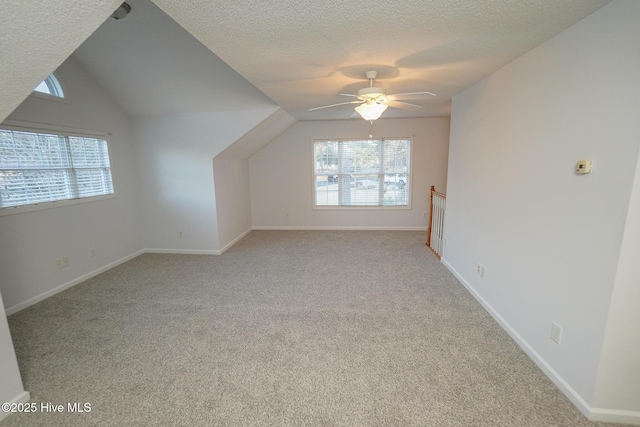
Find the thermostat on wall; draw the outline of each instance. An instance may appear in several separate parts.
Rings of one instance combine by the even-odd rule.
[[[575,168],[575,172],[578,174],[586,174],[591,172],[592,166],[592,161],[588,160],[582,160],[578,161]]]

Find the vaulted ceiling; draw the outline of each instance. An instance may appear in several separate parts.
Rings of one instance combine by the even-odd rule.
[[[253,109],[273,105],[272,101],[203,45],[149,0],[128,0],[133,10],[122,20],[108,19],[77,49],[73,56],[80,62],[129,115],[135,116]]]
[[[390,93],[432,91],[437,97],[409,101],[424,108],[412,111],[388,109],[382,117],[432,117],[450,115],[450,98],[604,5],[609,0],[487,0],[303,1],[299,0],[267,1],[153,0],[162,12],[147,0],[130,0],[133,11],[122,21],[107,19],[108,13],[118,2],[93,0],[51,0],[33,8],[28,1],[6,0],[0,8],[10,25],[0,29],[1,89],[9,96],[0,103],[0,117],[5,117],[7,108],[24,98],[43,76],[46,67],[51,71],[95,29],[95,34],[76,52],[76,58],[114,95],[131,115],[242,109],[248,106],[277,104],[298,120],[347,119],[353,115],[353,104],[310,112],[308,108],[347,101],[340,93],[352,93],[368,85],[363,73],[372,68],[380,72],[377,84]],[[48,32],[41,29],[44,24],[53,30]]]
[[[410,101],[424,106],[419,111],[387,110],[383,117],[421,117],[449,115],[451,97],[555,35],[605,4],[607,0],[421,0],[349,1],[339,0],[305,1],[296,0],[274,1],[257,0],[228,1],[193,0],[185,3],[171,0],[153,0],[156,4],[218,56],[298,120],[350,118],[354,110],[352,105],[309,112],[308,108],[350,100],[338,94],[351,93],[368,85],[363,73],[369,69],[379,70],[379,84],[389,93],[428,91],[436,93],[436,98]]]

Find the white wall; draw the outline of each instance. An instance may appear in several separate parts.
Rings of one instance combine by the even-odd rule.
[[[615,1],[453,98],[448,180],[448,200],[444,234],[448,241],[443,260],[502,323],[583,412],[588,414],[593,404],[640,412],[637,398],[627,398],[614,406],[615,392],[595,402],[596,380],[605,334],[611,334],[606,325],[618,316],[610,308],[640,142],[640,128],[637,115],[640,110],[640,61],[639,2]],[[618,330],[614,359],[629,360],[619,354],[631,350],[635,358],[638,346],[629,342],[637,333],[637,323],[629,330]],[[592,159],[595,167],[590,175],[576,175],[572,169],[579,159]],[[565,329],[559,346],[549,338],[552,321]],[[615,287],[616,302],[635,296],[626,284]],[[633,396],[640,396],[640,381],[622,388]],[[486,277],[481,280],[475,271],[478,261],[486,266]],[[637,246],[625,246],[625,256],[638,258]],[[635,314],[621,321],[620,325],[639,316]]]
[[[213,162],[217,213],[217,224],[219,239],[219,246],[222,251],[239,237],[250,231],[252,226],[251,211],[249,166],[248,159],[229,159],[215,158]]]
[[[220,250],[214,177],[212,160],[215,156],[272,113],[278,107],[272,106],[253,110],[135,117],[133,121],[137,152],[139,157],[139,178],[141,185],[142,225],[144,232],[144,247],[153,251],[164,251],[212,254]],[[179,230],[184,234],[179,238]]]
[[[314,139],[331,138],[367,138],[369,134],[369,122],[361,120],[325,121],[308,121],[298,122],[249,159],[251,183],[251,203],[253,226],[261,228],[332,228],[336,227],[355,228],[427,228],[427,219],[423,218],[423,212],[429,210],[429,187],[434,184],[439,191],[445,191],[449,128],[449,118],[431,118],[427,119],[379,119],[373,123],[373,137],[413,137],[412,180],[412,209],[343,209],[313,210],[312,145]]]
[[[610,408],[618,410],[640,410],[640,261],[640,156],[638,160],[632,193],[618,265],[603,348],[594,403],[596,408]]]
[[[137,194],[134,152],[128,119],[77,64],[73,59],[69,59],[55,72],[62,82],[68,98],[68,103],[33,97],[29,97],[10,115],[8,119],[87,130],[110,132],[108,139],[112,165],[112,174],[117,197],[113,199],[10,215],[0,216],[0,270],[2,274],[0,288],[9,314],[74,281],[136,252],[141,248],[142,237],[138,224]],[[66,256],[70,258],[70,267],[56,270],[55,260]],[[96,249],[96,256],[91,258],[90,251],[92,247]]]
[[[252,225],[251,212],[251,200],[249,166],[248,158],[254,154],[294,124],[296,120],[279,107],[267,117],[222,151],[213,159],[217,215],[217,226],[219,234],[219,243],[220,251],[224,251],[251,230]]]
[[[24,391],[12,340],[11,337],[1,295],[0,296],[0,378],[3,378],[0,382],[0,403],[9,402],[26,402],[29,398],[29,394]],[[0,421],[10,414],[0,410]]]

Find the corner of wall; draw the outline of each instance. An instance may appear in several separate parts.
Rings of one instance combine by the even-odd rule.
[[[0,377],[2,380],[0,383],[0,403],[24,403],[28,401],[30,397],[28,392],[24,391],[23,385],[7,320],[1,294],[0,297]],[[9,415],[9,411],[0,410],[0,421],[4,418]]]

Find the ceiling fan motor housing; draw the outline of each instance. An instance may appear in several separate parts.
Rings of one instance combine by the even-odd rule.
[[[369,87],[358,90],[357,94],[359,99],[364,101],[377,99],[381,97],[384,97],[385,93],[384,89],[379,87]]]
[[[372,80],[377,78],[378,72],[375,70],[365,71],[365,75],[367,79]]]
[[[402,96],[427,94],[435,96],[432,92],[418,92],[394,94],[387,97],[384,88],[374,86],[374,80],[378,74],[376,70],[366,71],[365,75],[369,80],[369,87],[363,88],[357,91],[357,95],[340,93],[341,96],[357,97],[358,101],[352,101],[337,103],[309,109],[311,111],[332,107],[350,104],[361,104],[355,109],[365,118],[361,110],[366,106],[379,108],[384,107],[372,120],[377,119],[384,110],[388,107],[404,109],[410,109],[423,108],[419,105],[402,102],[397,100]]]

